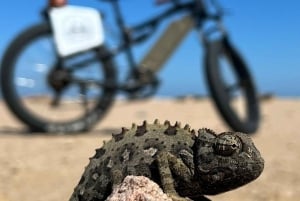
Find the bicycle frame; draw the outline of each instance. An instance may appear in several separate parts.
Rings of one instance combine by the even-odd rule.
[[[117,24],[120,29],[122,41],[120,45],[116,49],[112,51],[114,55],[124,51],[128,60],[129,66],[133,69],[138,67],[134,60],[132,50],[132,46],[142,42],[149,38],[153,33],[156,28],[163,20],[181,12],[187,12],[194,19],[195,23],[195,28],[201,29],[202,24],[205,20],[209,19],[219,21],[221,18],[221,12],[216,12],[218,13],[213,15],[206,12],[205,6],[202,0],[192,0],[192,1],[180,4],[178,1],[173,0],[173,5],[175,5],[157,16],[139,24],[135,26],[131,27],[126,27],[122,16],[120,7],[117,0],[113,0],[109,2],[112,3],[113,9],[114,10]],[[150,30],[147,33],[142,33],[146,30]],[[133,35],[138,35],[137,37],[133,38]]]
[[[175,15],[181,13],[187,13],[187,15],[190,15],[193,20],[195,29],[201,30],[203,22],[207,20],[211,20],[219,22],[221,21],[222,14],[222,10],[218,7],[216,14],[212,14],[208,13],[204,4],[203,0],[192,0],[188,2],[181,3],[177,0],[170,0],[173,2],[173,6],[169,8],[160,14],[141,23],[131,27],[127,27],[125,24],[124,18],[122,14],[118,0],[105,0],[110,3],[111,3],[116,23],[119,28],[121,41],[117,47],[113,49],[109,49],[109,52],[105,52],[105,54],[83,60],[79,62],[72,66],[72,69],[75,70],[79,68],[82,68],[90,63],[94,62],[97,58],[96,57],[106,58],[107,57],[114,57],[120,53],[124,52],[127,59],[130,71],[128,76],[136,74],[139,67],[135,61],[133,54],[132,47],[137,44],[145,41],[152,35],[154,31],[162,21]],[[82,53],[80,52],[63,58],[59,58],[58,63],[62,62],[65,59],[70,58]],[[47,21],[49,20],[47,13],[48,8],[42,12]],[[127,88],[117,84],[116,86],[110,86],[123,90]],[[207,39],[204,33],[202,36],[202,42],[206,43]],[[102,83],[98,83],[99,86],[103,86],[107,84]],[[96,47],[91,49],[97,49]],[[208,32],[212,32],[211,30]]]

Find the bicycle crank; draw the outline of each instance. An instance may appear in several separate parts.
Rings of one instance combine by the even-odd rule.
[[[122,90],[128,93],[128,98],[131,99],[138,99],[147,98],[155,94],[159,86],[160,82],[159,80],[152,72],[148,71],[143,72],[137,71],[139,72],[132,73],[131,75],[124,85],[121,86],[121,90]]]

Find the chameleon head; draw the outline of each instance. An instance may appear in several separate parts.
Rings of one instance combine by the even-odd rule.
[[[261,173],[264,167],[264,161],[259,152],[253,143],[250,137],[245,134],[236,132],[227,132],[216,135],[212,130],[206,129],[199,129],[198,134],[194,147],[193,146],[194,152],[195,176],[199,181],[203,189],[203,194],[212,195],[220,193],[234,189],[246,184],[256,179]]]

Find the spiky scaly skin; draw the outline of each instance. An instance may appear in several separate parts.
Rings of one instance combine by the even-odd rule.
[[[152,125],[145,122],[139,126],[133,125],[131,129],[122,128],[121,134],[113,134],[112,140],[104,144],[101,148],[96,150],[96,154],[92,157],[70,199],[70,201],[104,201],[112,191],[113,186],[121,183],[127,175],[145,176],[156,182],[161,186],[165,193],[169,194],[174,200],[186,200],[183,196],[195,200],[209,200],[202,195],[216,194],[231,190],[250,182],[259,176],[263,169],[264,162],[251,140],[247,135],[239,133],[228,132],[217,135],[211,130],[207,129],[199,129],[198,134],[187,125],[181,128],[179,123],[172,125],[166,120],[164,124],[160,124],[157,119]]]

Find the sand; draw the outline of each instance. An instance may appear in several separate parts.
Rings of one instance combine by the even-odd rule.
[[[163,100],[155,99],[144,101],[136,101],[132,102],[122,101],[116,102],[114,106],[103,121],[98,124],[91,132],[74,135],[50,135],[46,136],[42,134],[32,135],[23,132],[23,125],[16,120],[7,110],[3,103],[0,103],[0,201],[67,201],[88,162],[88,158],[94,154],[94,150],[101,145],[103,140],[109,140],[112,132],[119,132],[122,126],[129,127],[132,122],[140,123],[144,120],[152,121],[157,118],[163,121],[167,119],[172,122],[179,121],[183,124],[188,123],[194,128],[208,127],[218,132],[225,131],[229,129],[216,112],[210,100],[206,99],[189,99],[183,100],[167,99]],[[258,132],[252,136],[255,143],[265,159],[265,170],[257,180],[245,186],[230,192],[210,197],[213,201],[298,201],[300,197],[300,132],[299,128],[300,120],[300,99],[280,99],[277,98],[262,102],[262,119],[261,126]]]

